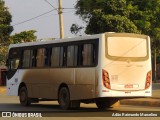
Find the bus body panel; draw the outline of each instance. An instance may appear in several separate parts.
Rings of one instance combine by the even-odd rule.
[[[50,80],[48,76],[49,76],[49,69],[27,69],[25,70],[26,69],[22,70],[23,72],[22,79],[21,77],[22,82],[24,82],[29,90],[30,88],[32,89],[28,91],[28,93],[29,97],[33,97],[35,98],[39,97],[42,98],[40,97],[44,98],[42,97],[46,98],[46,97],[51,95],[47,94],[51,92],[50,84]]]
[[[113,64],[103,68],[103,70],[106,70],[109,74],[110,81],[111,85],[111,89],[114,90],[144,90],[145,88],[145,84],[144,84],[146,80],[147,74],[147,73],[152,69],[145,65],[149,62],[147,60],[146,62],[138,63],[133,62],[128,64],[126,61],[126,63],[122,62],[117,62]],[[133,86],[128,86],[131,85]]]
[[[57,87],[59,84],[59,87],[62,83],[67,84],[70,92],[70,98],[71,100],[86,99],[90,99],[95,98],[95,69],[94,67],[92,68],[66,68],[62,69],[56,68],[58,69],[51,69],[50,71],[51,81],[51,85],[54,86],[56,85]],[[56,98],[53,99],[57,99],[58,95],[57,94]],[[53,90],[56,91],[57,88]],[[57,92],[54,93],[58,93],[58,90]],[[80,93],[82,94],[77,94]],[[53,86],[52,88],[54,88]]]
[[[80,100],[91,99],[95,98],[95,85],[90,85],[86,84],[88,85],[69,85],[70,95],[71,93],[70,99],[73,100]]]
[[[13,79],[7,80],[7,90],[6,88],[7,95],[12,96],[18,96],[18,89],[21,82],[20,80],[21,78],[19,74],[20,71],[18,69],[15,74],[12,78]]]
[[[23,76],[16,77],[16,74],[15,77],[19,81],[17,82],[17,86],[11,87],[13,90],[7,93],[7,95],[18,95],[18,89],[21,82],[22,84],[22,82],[26,84],[28,92],[28,96],[32,98],[43,98],[54,99],[58,99],[58,90],[61,84],[64,83],[68,85],[70,93],[71,93],[71,100],[86,99],[86,98],[89,99],[95,98],[95,80],[96,76],[95,75],[96,69],[94,68],[80,68],[74,69],[76,68],[62,69],[57,68],[55,69],[40,69],[20,70],[19,69],[20,73],[16,73],[17,75],[21,75]],[[9,83],[10,81],[12,85],[12,80],[8,80]],[[14,93],[15,89],[17,90],[16,94]],[[81,94],[76,94],[78,93],[83,93]]]
[[[94,68],[76,68],[75,71],[75,85],[72,85],[71,90],[71,99],[75,100],[78,99],[90,99],[95,98],[95,85],[96,81],[95,83],[97,77],[96,70],[96,68],[92,67]],[[79,93],[81,94],[78,94]]]

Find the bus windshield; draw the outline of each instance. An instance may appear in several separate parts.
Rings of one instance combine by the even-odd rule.
[[[147,40],[145,38],[141,38],[127,37],[108,37],[107,40],[107,47],[106,45],[107,49],[107,56],[111,57],[109,58],[114,58],[118,57],[123,58],[146,58],[148,54],[147,51]]]

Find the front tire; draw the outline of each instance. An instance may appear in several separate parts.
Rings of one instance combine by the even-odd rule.
[[[29,106],[31,104],[31,100],[28,96],[28,92],[26,87],[21,87],[20,89],[19,96],[20,104],[24,106]]]

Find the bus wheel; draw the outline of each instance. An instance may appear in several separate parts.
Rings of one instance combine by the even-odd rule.
[[[61,109],[65,110],[69,109],[71,104],[69,91],[68,88],[64,87],[62,87],[59,92],[58,100],[60,105]]]
[[[109,108],[110,106],[108,102],[109,101],[107,101],[104,99],[96,99],[96,101],[95,101],[98,108],[98,109],[103,110],[105,110]]]
[[[29,106],[31,103],[30,97],[29,99],[28,96],[27,88],[25,87],[21,87],[20,89],[19,98],[21,105],[25,106]]]
[[[120,104],[118,99],[114,99],[106,98],[107,99],[104,98],[102,99],[96,99],[96,103],[97,107],[101,110],[106,110],[111,107],[118,107]]]

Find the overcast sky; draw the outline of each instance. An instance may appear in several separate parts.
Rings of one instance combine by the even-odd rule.
[[[56,10],[51,12],[36,19],[26,22],[22,24],[16,25],[15,24],[19,23],[23,21],[28,20],[32,18],[47,12],[55,8],[51,7],[45,0],[4,0],[5,2],[5,6],[7,6],[8,7],[10,12],[12,15],[12,23],[10,24],[14,25],[14,32],[13,30],[12,34],[27,30],[36,30],[37,32],[36,34],[38,38],[59,38],[59,17]],[[70,27],[73,23],[77,23],[80,25],[85,24],[79,19],[80,18],[73,13],[75,13],[75,9],[64,9],[63,12],[64,23],[64,27],[65,37],[70,37],[74,36],[70,31]],[[62,0],[62,7],[65,8],[74,8],[74,4],[75,5],[77,0]],[[49,2],[55,7],[57,8],[58,6],[58,0],[46,0]]]

